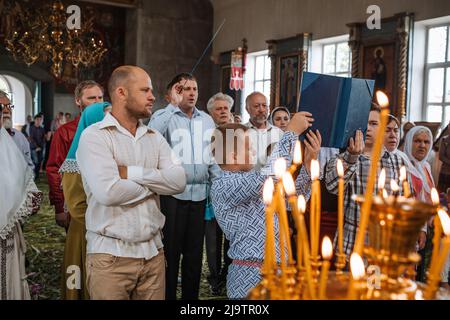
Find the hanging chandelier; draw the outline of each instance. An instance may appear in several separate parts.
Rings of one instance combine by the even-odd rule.
[[[35,10],[22,10],[16,18],[15,28],[5,39],[7,49],[15,60],[23,62],[28,66],[32,65],[37,61],[43,61],[51,64],[50,70],[54,77],[60,79],[64,68],[64,65],[68,63],[77,69],[81,66],[88,68],[98,65],[102,60],[107,50],[102,42],[94,31],[93,24],[94,17],[85,17],[80,29],[75,29],[71,30],[67,28],[66,23],[68,16],[65,8],[62,2],[58,0],[49,5],[44,6]]]

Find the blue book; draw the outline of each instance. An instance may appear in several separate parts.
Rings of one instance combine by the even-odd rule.
[[[315,120],[311,129],[320,131],[322,138],[322,147],[338,148],[341,149],[347,147],[349,139],[354,136],[358,129],[362,130],[365,137],[369,114],[374,93],[375,80],[372,80],[340,77],[307,72],[303,72],[303,76],[301,85],[300,102],[297,110],[310,112]],[[299,139],[303,140],[306,135],[302,135]]]

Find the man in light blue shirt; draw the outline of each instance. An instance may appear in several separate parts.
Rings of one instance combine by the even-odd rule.
[[[176,76],[169,84],[167,88],[169,92],[171,102],[166,108],[156,111],[150,120],[149,127],[158,130],[165,138],[175,153],[181,160],[187,176],[187,184],[184,192],[173,196],[161,196],[161,210],[166,217],[166,221],[163,231],[164,236],[163,240],[167,260],[166,281],[166,299],[175,300],[178,277],[180,255],[183,255],[182,266],[182,299],[198,299],[199,286],[201,273],[205,219],[204,219],[206,199],[209,191],[209,180],[220,168],[213,163],[210,147],[212,133],[215,127],[213,119],[207,114],[196,107],[198,96],[198,88],[196,79],[188,73],[183,73]]]

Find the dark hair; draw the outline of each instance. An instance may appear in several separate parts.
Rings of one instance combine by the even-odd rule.
[[[65,116],[69,116],[67,115],[71,116],[71,113],[67,112],[66,114],[65,112]]]
[[[375,111],[379,113],[381,113],[381,109],[379,105],[375,103],[372,103],[371,105],[370,112]]]
[[[170,91],[174,85],[183,80],[188,80],[197,81],[195,77],[192,74],[188,73],[179,73],[173,78],[167,86],[165,90]]]
[[[43,118],[43,114],[39,113],[35,115],[34,118],[35,119],[39,118]]]

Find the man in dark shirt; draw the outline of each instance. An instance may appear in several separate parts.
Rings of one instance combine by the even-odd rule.
[[[43,152],[46,141],[45,138],[45,130],[42,126],[42,122],[43,120],[42,115],[39,114],[34,117],[34,124],[30,128],[30,144],[32,160],[35,166],[34,170],[35,172],[35,179],[38,179],[42,161],[43,159]]]

